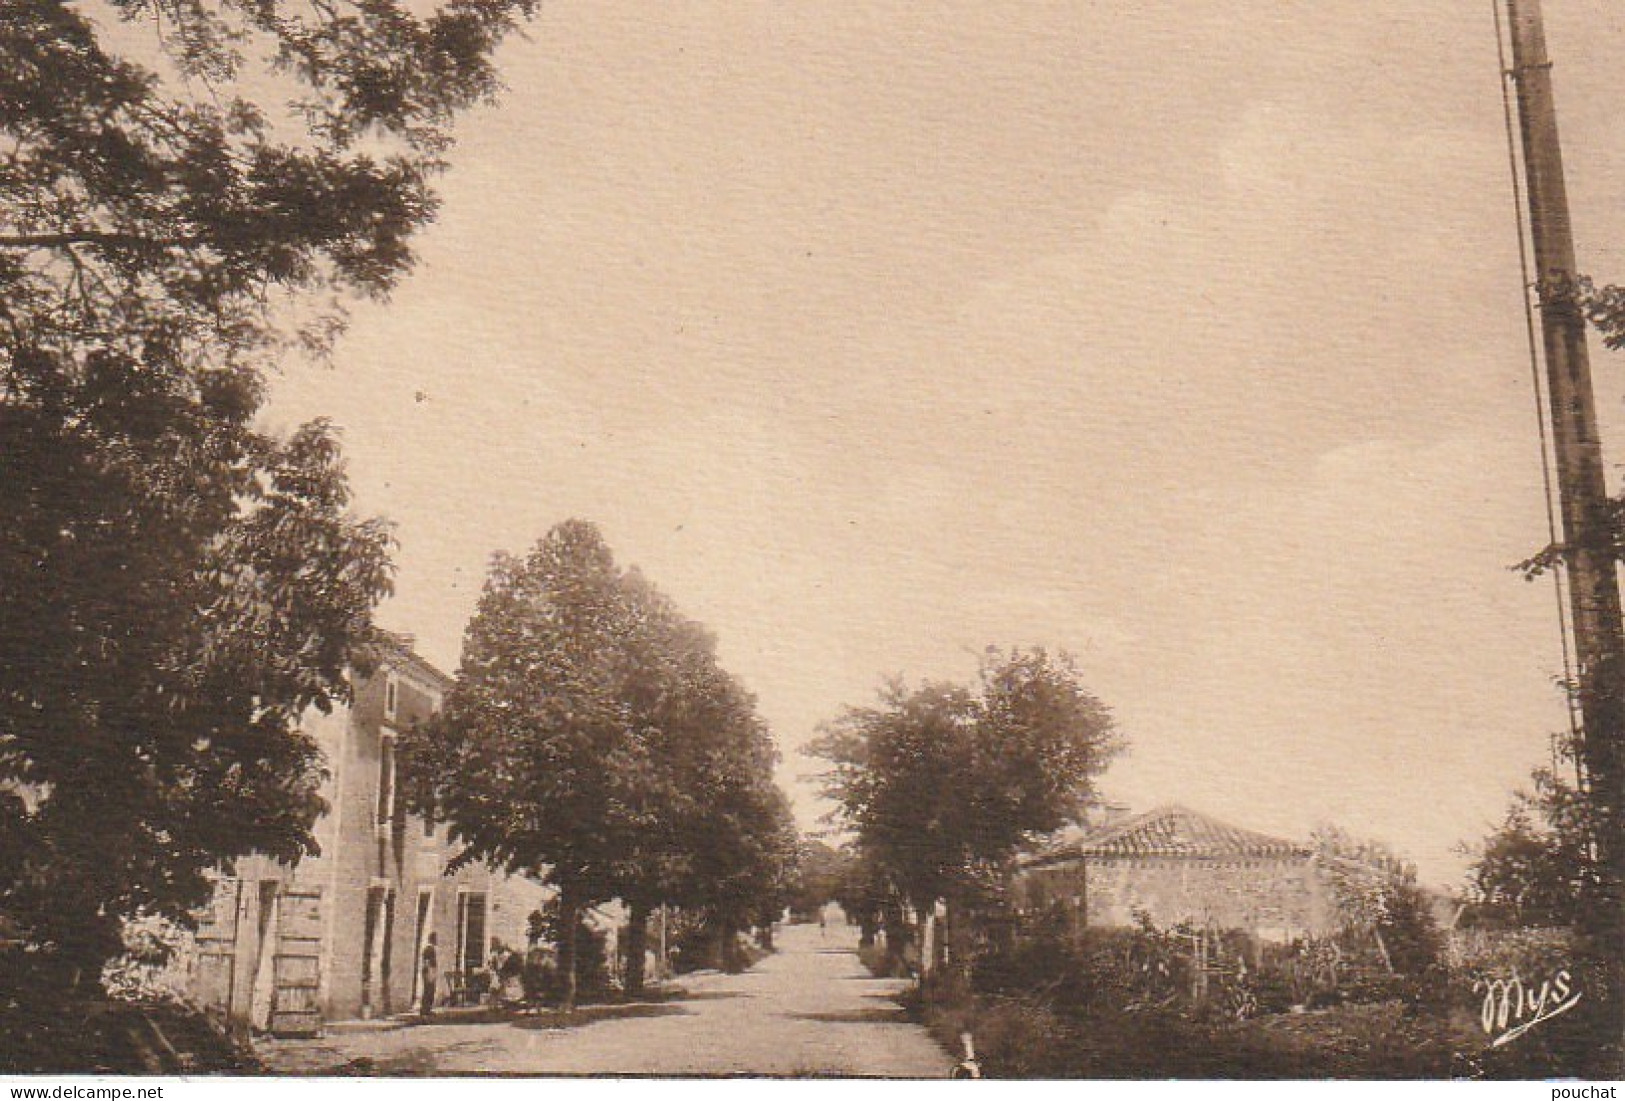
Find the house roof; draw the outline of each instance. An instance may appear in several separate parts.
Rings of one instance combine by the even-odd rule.
[[[427,686],[442,692],[449,691],[454,682],[452,678],[432,664],[414,650],[415,638],[411,635],[379,630],[383,663],[424,681]]]
[[[1214,858],[1310,856],[1311,850],[1303,844],[1237,827],[1179,805],[1167,805],[1105,827],[1033,857],[1028,865],[1041,865],[1081,858],[1160,856]]]

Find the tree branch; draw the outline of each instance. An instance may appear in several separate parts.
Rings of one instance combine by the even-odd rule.
[[[136,234],[89,230],[77,230],[52,233],[0,235],[0,248],[28,249],[55,248],[67,249],[76,244],[89,244],[120,247],[139,246],[165,248],[198,243],[202,239],[185,237],[165,238],[151,238]]]

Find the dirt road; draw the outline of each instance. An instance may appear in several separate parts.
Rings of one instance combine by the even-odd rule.
[[[905,1020],[894,998],[904,984],[870,977],[854,954],[855,932],[844,927],[807,925],[782,928],[776,952],[742,975],[704,974],[682,978],[683,996],[640,1004],[591,1008],[582,1012],[587,1022],[560,1029],[543,1017],[491,1023],[447,1023],[340,1031],[316,1040],[267,1042],[260,1051],[279,1073],[330,1073],[363,1059],[374,1074],[558,1074],[875,1076],[940,1078],[946,1076],[952,1061],[922,1028]]]

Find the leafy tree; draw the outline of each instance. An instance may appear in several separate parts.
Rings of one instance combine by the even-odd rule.
[[[47,0],[0,0],[0,493],[0,789],[0,853],[0,907],[40,950],[27,958],[61,971],[63,981],[95,981],[125,915],[146,910],[184,920],[208,891],[202,869],[253,849],[290,860],[311,849],[320,760],[297,724],[303,711],[345,698],[345,669],[369,640],[371,607],[389,589],[388,530],[353,518],[334,434],[319,422],[281,439],[253,429],[266,367],[288,347],[323,348],[340,327],[339,294],[383,295],[411,265],[410,237],[435,211],[429,180],[441,168],[453,115],[496,89],[491,50],[529,8],[529,0],[457,0],[424,17],[393,1],[112,0],[98,7]],[[294,112],[269,106],[295,97]]]
[[[732,751],[733,760],[719,760],[713,782],[703,789],[713,812],[707,828],[696,834],[694,885],[700,890],[694,902],[705,915],[715,935],[716,965],[732,971],[739,963],[735,957],[737,934],[753,927],[769,928],[788,901],[798,835],[785,794],[772,782],[772,766],[776,755],[760,722],[748,728],[749,740]]]
[[[883,686],[877,707],[849,708],[840,718],[825,726],[808,751],[835,765],[825,778],[825,794],[836,800],[839,814],[857,834],[860,846],[891,873],[908,903],[923,912],[948,893],[967,870],[975,825],[960,813],[970,809],[965,789],[972,782],[974,697],[958,686],[928,683],[910,691],[900,679]]]
[[[1548,769],[1533,772],[1533,789],[1516,793],[1501,825],[1473,851],[1468,874],[1468,897],[1483,920],[1512,927],[1571,926],[1578,920],[1587,881],[1594,875],[1588,838],[1587,805],[1575,788]]]
[[[620,642],[627,622],[619,571],[606,544],[592,524],[571,520],[554,527],[525,559],[497,554],[474,616],[467,627],[459,673],[440,715],[401,743],[413,778],[413,802],[448,822],[454,839],[464,846],[453,865],[479,860],[543,879],[559,890],[560,969],[566,978],[566,1005],[574,1005],[576,930],[582,910],[612,898],[644,820],[639,782],[652,770],[648,744],[634,727],[625,699],[626,664]]]
[[[620,644],[626,648],[628,678],[625,687],[629,716],[649,745],[648,770],[634,787],[644,828],[630,833],[613,889],[628,910],[625,986],[631,994],[643,990],[649,918],[655,908],[680,896],[693,868],[684,844],[684,825],[704,812],[695,802],[691,783],[693,739],[709,732],[704,697],[708,675],[715,667],[715,641],[700,625],[683,617],[672,602],[634,568],[621,578],[627,620]]]
[[[1381,842],[1357,839],[1339,827],[1325,824],[1313,834],[1320,867],[1329,878],[1333,902],[1345,934],[1374,945],[1388,972],[1417,977],[1439,964],[1445,942],[1426,894],[1418,883],[1415,866]]]
[[[885,872],[876,861],[873,854],[856,843],[843,847],[842,854],[844,861],[835,896],[848,921],[857,924],[860,932],[859,945],[865,948],[872,946],[893,905],[895,893]]]
[[[0,698],[5,709],[0,764],[27,796],[10,802],[0,831],[30,838],[20,870],[0,885],[0,902],[70,978],[97,981],[102,961],[117,951],[120,921],[141,910],[183,921],[207,895],[206,868],[251,849],[291,861],[313,848],[309,830],[322,805],[316,793],[322,764],[316,744],[297,727],[306,708],[328,709],[346,692],[345,669],[369,640],[370,607],[388,585],[385,530],[345,516],[346,494],[331,437],[314,428],[281,445],[244,433],[254,452],[207,453],[211,438],[141,440],[154,451],[199,444],[195,477],[220,483],[184,502],[128,483],[95,502],[36,501],[2,537],[7,572],[23,572],[18,558],[55,543],[34,584],[0,594]],[[49,448],[59,438],[46,431],[33,437],[30,462],[58,454],[67,463],[94,463],[89,447]],[[38,424],[12,407],[0,419],[24,432]],[[79,423],[86,437],[95,434],[89,417]]]
[[[813,915],[830,901],[836,901],[841,897],[842,887],[847,877],[850,856],[815,838],[805,838],[798,843],[797,848],[790,905],[793,912],[799,915]]]
[[[968,902],[996,891],[1010,857],[1034,836],[1051,832],[1081,814],[1092,792],[1092,780],[1119,747],[1108,710],[1083,687],[1072,659],[1040,650],[1002,652],[991,648],[984,656],[977,690],[931,682],[911,690],[898,680],[884,685],[877,707],[851,708],[827,726],[808,752],[832,762],[825,788],[864,855],[917,913],[928,913],[939,900]]]
[[[683,906],[709,916],[716,934],[719,966],[733,936],[722,929],[741,920],[736,911],[771,889],[777,870],[774,845],[763,836],[779,827],[772,808],[782,797],[772,782],[774,751],[751,696],[719,665],[715,639],[635,570],[622,577],[629,618],[624,639],[629,671],[626,700],[632,720],[649,746],[650,769],[638,785],[645,826],[630,837],[614,888],[629,910],[627,989],[640,990],[649,914],[661,903]]]
[[[650,768],[637,784],[643,826],[629,838],[630,849],[620,863],[614,890],[628,908],[628,990],[640,990],[649,916],[657,905],[684,906],[708,917],[715,933],[719,966],[730,962],[733,932],[782,907],[794,833],[788,806],[772,778],[777,755],[751,695],[719,663],[713,634],[678,610],[675,604],[634,568],[621,578],[627,618],[623,640],[627,672],[626,701],[631,719],[648,746]]]
[[[416,805],[446,820],[464,848],[457,860],[483,859],[551,883],[559,889],[560,970],[573,975],[577,920],[582,908],[619,897],[630,909],[629,986],[638,987],[649,911],[664,902],[705,909],[736,928],[773,882],[782,796],[772,784],[773,748],[750,697],[716,663],[713,640],[639,575],[620,571],[596,527],[574,519],[553,527],[525,560],[498,554],[467,634],[457,681],[439,718],[403,742]]]
[[[755,925],[769,926],[787,899],[796,835],[788,802],[772,777],[778,757],[768,729],[757,713],[755,698],[717,663],[711,646],[701,649],[691,645],[697,631],[691,624],[671,650],[681,656],[667,693],[668,705],[659,721],[666,749],[662,759],[681,798],[666,804],[672,815],[666,823],[672,854],[666,866],[679,871],[665,880],[662,900],[701,914],[712,935],[713,963],[726,969],[735,965],[734,945],[738,933]]]

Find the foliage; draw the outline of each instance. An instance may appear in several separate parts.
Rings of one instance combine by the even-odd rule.
[[[1318,866],[1330,882],[1332,899],[1343,927],[1341,938],[1345,945],[1374,947],[1385,971],[1417,978],[1440,966],[1445,942],[1427,897],[1416,881],[1416,868],[1380,842],[1358,840],[1337,827],[1327,825],[1314,832]]]
[[[590,997],[601,994],[610,988],[607,933],[596,928],[578,911],[574,916],[575,925],[576,983],[575,997]],[[568,984],[556,963],[563,955],[561,948],[569,934],[564,910],[555,899],[544,911],[543,940],[555,949],[549,958],[553,965],[542,967],[539,981],[533,978],[538,1000],[553,1003],[563,1003],[569,995]]]
[[[867,971],[875,978],[894,978],[893,960],[884,946],[871,942],[867,944],[860,944],[857,949],[857,956]]]
[[[9,520],[0,534],[0,788],[21,794],[0,800],[0,906],[41,949],[58,982],[93,981],[117,946],[120,919],[143,909],[181,920],[208,895],[202,869],[253,850],[291,861],[311,850],[320,759],[298,718],[346,698],[346,666],[365,657],[372,606],[389,589],[388,529],[353,518],[334,432],[318,421],[283,439],[254,429],[266,369],[287,346],[323,347],[339,329],[338,294],[384,295],[411,265],[410,237],[434,215],[429,180],[441,166],[453,115],[495,90],[491,51],[529,7],[529,0],[457,0],[425,17],[392,0],[338,0],[308,5],[277,0],[112,0],[104,5],[0,0],[0,461],[0,510]]]
[[[10,393],[0,404],[0,438],[6,439],[8,477],[0,480],[0,509],[14,519],[0,538],[0,784],[19,784],[25,795],[0,804],[8,874],[0,884],[0,903],[67,972],[91,981],[117,946],[121,918],[144,909],[182,921],[208,894],[205,869],[253,849],[290,861],[311,850],[320,764],[316,744],[297,728],[307,708],[329,709],[347,693],[345,669],[370,639],[370,608],[388,588],[387,531],[347,515],[348,493],[332,435],[318,424],[280,442],[247,430],[247,411],[229,412],[216,387],[189,399],[187,384],[112,357],[93,357],[82,370],[9,377]]]
[[[933,1034],[948,1050],[958,1050],[960,1034],[971,1032],[984,1074],[990,1077],[1115,1078],[1438,1078],[1480,1069],[1457,1054],[1475,1050],[1476,1038],[1458,1029],[1443,1014],[1419,1012],[1401,1002],[1340,1006],[1294,1014],[1238,1013],[1226,987],[1201,1012],[1173,997],[1124,1001],[1116,983],[1130,981],[1132,952],[1125,943],[1144,934],[1122,929],[1104,943],[1069,948],[1070,956],[1048,957],[1056,970],[1105,966],[1116,969],[1116,979],[1094,972],[1095,981],[1067,986],[1043,975],[1044,952],[1030,955],[1030,979],[1012,980],[957,1001],[924,1001],[920,1009]]]
[[[925,1016],[931,1032],[945,1050],[962,1055],[962,1036],[970,1032],[984,1078],[1048,1078],[1068,1076],[1065,1068],[1074,1046],[1075,1025],[1041,998],[1019,994],[977,997],[972,1003],[930,1003]],[[1072,1070],[1074,1076],[1089,1073],[1084,1070]]]
[[[649,745],[653,766],[637,787],[643,797],[643,818],[654,827],[636,832],[615,884],[618,895],[636,908],[670,904],[703,910],[719,925],[735,930],[775,919],[789,899],[797,841],[788,802],[772,778],[778,752],[750,694],[718,663],[715,639],[703,627],[682,615],[671,601],[634,569],[621,578],[629,622],[623,641],[631,669],[626,695],[631,716]]]
[[[463,861],[482,859],[556,884],[567,912],[620,896],[640,913],[662,902],[706,909],[723,925],[746,928],[767,904],[777,908],[795,843],[787,803],[771,779],[775,752],[751,696],[717,664],[712,638],[637,574],[621,572],[596,527],[573,519],[555,526],[525,559],[498,554],[467,634],[458,678],[437,720],[402,739],[412,804],[448,822]],[[572,947],[568,936],[560,945],[560,968],[569,976]]]
[[[573,930],[582,908],[612,898],[620,863],[641,826],[639,779],[650,772],[649,746],[630,723],[622,691],[625,667],[616,636],[624,624],[619,572],[595,527],[572,520],[554,527],[525,559],[497,554],[476,612],[467,629],[459,674],[440,715],[401,740],[410,798],[414,805],[449,823],[452,838],[464,846],[453,864],[479,859],[556,884],[562,896],[564,931]],[[561,968],[573,974],[573,937],[561,944]]]
[[[36,989],[0,996],[0,1073],[29,1074],[110,1074],[127,1075],[255,1074],[266,1072],[247,1040],[227,1034],[211,1016],[176,1001],[65,997],[61,989]]]
[[[0,284],[5,290],[0,340],[21,374],[45,366],[33,357],[80,366],[95,352],[118,354],[182,376],[210,362],[232,367],[298,339],[319,344],[334,331],[333,307],[297,326],[277,305],[335,290],[380,296],[412,265],[411,235],[435,214],[430,180],[442,167],[455,114],[492,96],[499,85],[491,53],[533,5],[529,0],[453,0],[436,9],[390,0],[180,0],[111,0],[87,9],[50,0],[5,0],[0,13],[0,119],[12,144],[0,182]]]
[[[1261,944],[1240,931],[1200,930],[1187,925],[1159,929],[1142,913],[1133,929],[1075,929],[1063,906],[1024,915],[1016,937],[976,962],[973,988],[966,996],[945,997],[951,986],[927,983],[920,992],[925,1021],[945,1046],[957,1050],[959,1033],[970,1030],[985,1074],[992,1076],[1091,1077],[1436,1077],[1474,1069],[1456,1054],[1475,1051],[1484,1041],[1455,1025],[1443,1007],[1386,997],[1374,1004],[1343,1004],[1338,988],[1352,977],[1335,942],[1327,937],[1288,945]],[[1198,936],[1206,937],[1207,994],[1198,998],[1196,943]]]
[[[1590,853],[1587,802],[1574,786],[1547,769],[1533,772],[1533,790],[1516,792],[1502,824],[1475,850],[1468,874],[1468,894],[1478,921],[1513,927],[1568,926],[1576,921],[1585,883],[1595,875]]]
[[[813,916],[827,903],[841,898],[853,858],[850,853],[844,853],[817,839],[802,839],[797,846],[789,905],[793,914],[805,918]]]
[[[539,1004],[546,1000],[550,990],[556,989],[556,955],[548,948],[533,942],[526,950],[520,972],[520,983],[524,998],[528,1003]]]
[[[924,912],[938,899],[979,893],[1030,836],[1053,831],[1080,813],[1090,793],[1090,782],[1118,747],[1107,708],[1083,689],[1071,658],[1039,650],[986,651],[976,691],[952,684],[928,683],[912,690],[896,679],[884,685],[877,706],[850,709],[826,726],[808,752],[832,763],[824,788],[877,872],[903,899]]]
[[[1574,954],[1574,937],[1571,930],[1564,928],[1511,928],[1501,929],[1480,927],[1461,931],[1451,938],[1447,961],[1451,970],[1471,981],[1477,978],[1518,975],[1528,977],[1552,974],[1572,961]]]
[[[195,963],[188,957],[196,947],[183,927],[159,917],[136,915],[124,922],[122,930],[123,951],[107,963],[103,971],[102,986],[110,997],[130,1001],[142,1001],[160,999],[184,999],[186,992],[184,980],[187,968]]]

